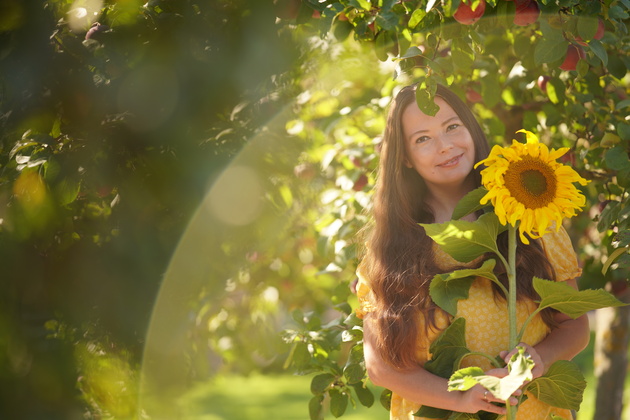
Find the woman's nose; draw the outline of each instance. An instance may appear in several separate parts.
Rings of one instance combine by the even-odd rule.
[[[451,139],[446,135],[438,135],[437,138],[438,151],[440,152],[444,152],[450,150],[453,146],[452,139]]]

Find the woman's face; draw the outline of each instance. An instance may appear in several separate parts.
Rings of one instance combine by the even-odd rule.
[[[403,112],[402,121],[405,147],[407,154],[405,163],[407,167],[414,168],[424,180],[429,188],[460,187],[473,169],[475,156],[474,143],[471,135],[454,110],[440,97],[436,97],[435,102],[441,108],[434,117],[424,114],[413,101]]]

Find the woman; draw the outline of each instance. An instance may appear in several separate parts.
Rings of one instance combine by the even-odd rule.
[[[480,174],[473,166],[488,155],[489,147],[483,132],[468,107],[452,92],[442,86],[438,87],[435,102],[440,108],[436,116],[428,116],[419,109],[415,101],[416,85],[402,88],[392,103],[384,136],[373,210],[373,224],[370,228],[365,256],[359,266],[357,292],[361,304],[356,313],[364,319],[364,348],[366,365],[371,382],[393,391],[390,419],[418,419],[412,416],[422,405],[470,413],[482,411],[505,415],[505,407],[492,404],[499,401],[479,385],[465,392],[447,392],[447,379],[434,375],[422,367],[430,359],[429,346],[451,320],[449,315],[436,306],[429,297],[429,284],[434,275],[458,268],[480,266],[483,257],[462,266],[438,248],[417,223],[440,223],[450,220],[457,202],[471,190],[480,186]],[[533,300],[538,298],[532,286],[532,276],[567,282],[577,288],[575,279],[581,273],[566,232],[561,230],[530,241],[529,247],[519,242],[517,263],[518,283],[518,316],[520,324],[536,308]],[[471,287],[468,299],[458,301],[457,315],[466,318],[466,339],[469,350],[503,356],[507,361],[515,349],[508,349],[507,302],[498,287],[486,279],[476,278]],[[572,358],[587,345],[589,337],[588,321],[584,316],[574,320],[558,312],[545,309],[528,327],[522,341],[535,363],[532,376],[539,378],[554,361]],[[550,407],[530,396],[518,410],[518,420],[547,418],[550,413],[570,418],[570,412]],[[501,377],[507,374],[506,369],[490,369],[489,361],[480,357],[467,357],[463,366],[480,366],[490,374]],[[499,238],[500,249],[507,255],[507,240],[502,234]],[[507,285],[505,272],[496,272],[500,279]],[[471,214],[466,219],[473,220],[478,216]],[[513,397],[509,403],[517,404]]]

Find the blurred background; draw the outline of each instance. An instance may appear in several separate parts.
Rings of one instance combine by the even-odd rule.
[[[581,287],[606,288],[628,302],[630,182],[629,140],[630,45],[627,26],[630,4],[624,0],[602,2],[474,0],[475,11],[465,12],[461,1],[325,0],[1,0],[0,13],[0,419],[249,419],[386,418],[386,392],[367,383],[362,357],[361,324],[351,313],[356,304],[352,291],[361,228],[366,223],[387,104],[399,86],[418,81],[430,91],[439,83],[450,85],[474,110],[491,142],[504,145],[520,127],[537,133],[550,146],[572,149],[563,159],[592,182],[583,189],[589,204],[583,213],[566,224],[584,268]],[[577,360],[589,383],[578,419],[613,419],[622,417],[628,360],[628,308],[592,313],[593,340]]]

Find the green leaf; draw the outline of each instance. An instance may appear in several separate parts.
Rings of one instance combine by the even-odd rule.
[[[469,71],[471,69],[474,62],[474,54],[470,46],[464,41],[460,38],[453,39],[451,54],[453,58],[454,64],[460,69],[465,71]]]
[[[578,16],[577,29],[579,35],[584,41],[592,40],[595,35],[597,31],[599,22],[597,18],[592,17],[588,16]]]
[[[493,270],[496,264],[495,260],[488,260],[483,263],[481,267],[474,269],[466,269],[458,270],[448,273],[435,275],[430,284],[430,296],[435,303],[451,315],[455,316],[457,309],[457,302],[463,299],[467,299],[469,290],[472,283],[477,276],[487,278],[497,283],[500,283],[498,279],[494,274]]]
[[[629,166],[630,166],[630,162],[624,146],[618,145],[606,151],[605,158],[606,165],[611,169],[616,170],[620,170],[624,169]]]
[[[449,410],[441,409],[423,405],[414,415],[416,417],[428,418],[437,419],[444,419],[448,417],[452,413],[453,412]]]
[[[630,140],[630,124],[624,123],[620,123],[618,124],[617,125],[617,132],[622,140]],[[627,153],[626,156],[627,158]]]
[[[534,365],[530,355],[526,353],[524,347],[519,347],[518,352],[513,355],[508,365],[508,375],[502,378],[494,376],[486,375],[482,369],[478,367],[472,367],[461,369],[454,373],[451,377],[448,383],[448,390],[451,391],[455,390],[464,391],[468,390],[478,383],[485,387],[497,398],[503,401],[507,401],[513,393],[523,385],[523,383],[532,379],[532,375],[531,371]]]
[[[597,228],[599,232],[603,232],[611,228],[613,222],[617,220],[620,212],[620,201],[609,201],[599,217]]]
[[[608,292],[602,289],[593,290],[591,289],[579,291],[568,285],[564,282],[558,282],[546,280],[534,277],[533,284],[536,291],[541,296],[541,301],[539,305],[540,309],[550,307],[570,316],[575,319],[592,310],[608,307],[614,307],[625,306],[626,304],[620,301]]]
[[[435,116],[439,110],[439,106],[435,103],[433,95],[426,89],[419,88],[416,89],[416,101],[418,106],[422,112],[429,116]]]
[[[319,395],[312,398],[309,402],[309,412],[310,420],[321,420],[324,418],[323,413],[323,402],[324,398],[323,395]]]
[[[609,256],[606,261],[603,265],[602,272],[603,275],[605,275],[610,267],[614,261],[622,255],[628,252],[628,247],[623,247],[625,248],[619,248],[612,252]]]
[[[556,407],[573,410],[579,410],[582,399],[582,395],[586,386],[586,382],[579,368],[575,363],[569,361],[561,360],[552,364],[545,375],[534,380],[526,386],[526,390],[531,393],[541,401]]]
[[[365,387],[363,383],[358,383],[356,384],[351,384],[356,393],[359,400],[362,405],[369,408],[374,404],[375,399],[372,391]]]
[[[311,382],[311,392],[316,395],[323,394],[328,387],[335,381],[336,377],[329,373],[324,373],[314,376]]]
[[[447,378],[451,376],[454,369],[455,363],[460,357],[471,352],[466,346],[465,331],[465,318],[456,318],[440,335],[430,346],[430,351],[433,356],[431,360],[427,361],[424,366],[424,369],[440,377]]]
[[[600,41],[595,39],[592,39],[588,44],[591,49],[595,54],[602,62],[604,66],[608,66],[608,55],[604,47]]]
[[[334,388],[329,390],[329,394],[331,398],[330,403],[330,412],[337,418],[341,416],[345,413],[348,403],[349,397],[346,393]]]
[[[547,94],[552,103],[557,104],[564,103],[565,99],[565,92],[566,86],[564,82],[558,78],[552,77],[547,84]]]
[[[456,220],[489,206],[489,204],[481,205],[480,202],[481,198],[487,194],[488,190],[484,187],[480,187],[470,192],[459,201],[453,213],[452,218]]]
[[[361,364],[357,363],[352,363],[346,365],[343,372],[344,376],[347,380],[349,384],[354,384],[362,381],[365,375],[365,368]]]
[[[448,391],[466,391],[479,383],[478,378],[483,377],[485,372],[479,367],[473,366],[457,370],[457,371],[452,374],[448,382]],[[500,378],[496,378],[497,380]]]
[[[423,20],[426,15],[426,11],[421,8],[417,8],[412,14],[410,18],[408,24],[409,29],[413,29]]]
[[[422,51],[417,47],[416,46],[412,46],[407,50],[403,56],[401,56],[401,59],[414,57],[423,55],[422,54]]]
[[[381,393],[379,400],[382,406],[388,411],[391,409],[391,405],[392,391],[388,389],[384,389]]]
[[[537,66],[540,66],[541,64],[555,61],[566,54],[568,43],[564,38],[542,38],[537,44],[534,51],[534,59]]]
[[[483,412],[477,413],[469,413],[453,412],[448,418],[448,420],[480,420],[481,418],[481,413]]]
[[[64,206],[69,204],[73,202],[77,199],[80,189],[80,182],[73,180],[69,178],[64,178],[56,187],[57,196],[60,204]]]
[[[502,88],[498,78],[496,74],[489,74],[481,79],[481,92],[485,107],[491,108],[499,103],[501,96]]]
[[[613,245],[616,247],[627,247],[630,243],[630,230],[625,230],[618,232],[615,236],[613,241]],[[630,210],[630,207],[625,208]]]
[[[495,213],[488,213],[483,215],[475,222],[462,221],[460,220],[447,222],[439,224],[421,224],[425,229],[426,233],[446,252],[459,262],[469,262],[482,255],[488,252],[499,253],[496,243],[497,235],[506,228],[501,226]]]
[[[358,8],[368,11],[371,9],[371,5],[369,1],[370,0],[351,0],[348,4]]]

